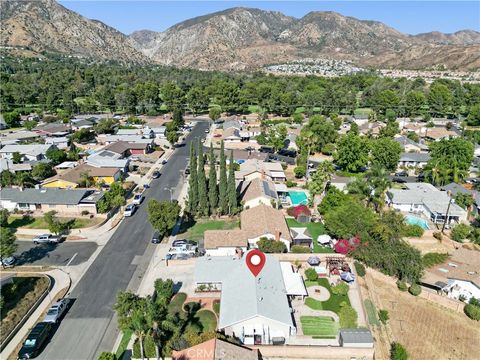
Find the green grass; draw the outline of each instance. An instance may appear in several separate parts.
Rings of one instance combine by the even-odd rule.
[[[213,308],[214,312],[218,315],[216,316],[219,316],[220,308],[220,303],[219,301],[215,301],[213,304]]]
[[[257,105],[249,105],[248,108],[248,112],[253,113],[257,113],[261,111],[261,107]]]
[[[305,304],[311,308],[315,310],[325,310],[332,311],[338,314],[340,310],[340,305],[343,301],[349,305],[351,304],[349,300],[348,295],[336,295],[331,292],[331,286],[326,278],[320,278],[317,282],[313,282],[307,281],[306,283],[307,287],[317,285],[317,284],[329,290],[330,294],[330,298],[326,301],[322,302],[308,296],[305,300]]]
[[[187,293],[177,293],[173,298],[169,304],[168,307],[168,311],[170,314],[181,313],[182,313],[183,309],[183,305],[187,297]]]
[[[181,239],[185,238],[197,241],[203,238],[205,230],[220,230],[239,229],[239,221],[235,219],[236,220],[200,220],[195,223],[183,223],[179,231],[178,238]]]
[[[338,325],[333,318],[324,316],[301,316],[300,319],[304,335],[310,336],[314,336],[316,338],[325,338],[330,339],[336,337],[338,329]]]
[[[363,301],[365,302],[364,303],[367,314],[368,320],[371,325],[380,325],[377,315],[377,311],[374,304],[373,304],[371,300],[367,299]]]
[[[116,354],[116,358],[120,360],[126,350],[129,342],[131,338],[133,333],[131,330],[128,330],[123,332],[121,341],[117,349]]]
[[[29,217],[13,215],[9,217],[9,223],[8,227],[16,229],[17,228],[22,227],[30,229],[48,229],[48,225],[44,218],[45,217]],[[89,227],[93,226],[101,221],[99,218],[64,218],[59,219],[64,222],[73,221],[71,229],[75,229]]]
[[[310,233],[313,239],[313,243],[314,247],[313,252],[316,253],[333,253],[334,251],[333,249],[321,246],[317,243],[317,239],[319,235],[325,234],[325,229],[323,224],[319,223],[308,223],[304,224],[297,222],[294,218],[286,219],[288,227],[306,227]]]
[[[354,114],[357,115],[366,115],[370,114],[373,110],[370,108],[358,108],[354,110]]]
[[[196,316],[199,320],[199,321],[202,326],[202,332],[204,332],[215,331],[217,326],[217,320],[215,315],[212,311],[208,310],[201,310],[196,313],[195,318]]]

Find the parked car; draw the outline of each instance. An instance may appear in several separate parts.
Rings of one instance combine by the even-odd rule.
[[[17,259],[13,256],[3,259],[0,260],[0,265],[4,267],[9,267],[14,265]]]
[[[152,178],[155,179],[159,178],[161,175],[159,171],[154,171],[152,174]]]
[[[62,240],[61,239],[59,236],[55,236],[51,234],[42,234],[44,235],[40,235],[34,238],[33,239],[34,244],[47,243],[58,243]]]
[[[399,177],[394,177],[392,180],[393,182],[398,183],[404,183],[408,182],[406,180]]]
[[[133,200],[133,204],[138,205],[139,205],[143,202],[144,198],[144,196],[140,194],[138,194],[134,196]]]
[[[187,167],[184,172],[186,174],[184,175],[189,175],[190,173],[190,169],[191,168]]]
[[[423,182],[425,179],[425,175],[422,173],[420,173],[417,177],[417,182]]]
[[[130,204],[128,205],[127,205],[124,211],[124,215],[125,217],[129,217],[133,215],[135,213],[136,209],[136,205],[134,204]]]
[[[144,190],[151,188],[150,187],[150,185],[148,184],[144,184],[143,186]]]
[[[162,160],[161,164],[163,165],[167,164],[168,161],[165,159],[163,160]]]
[[[58,323],[62,316],[65,312],[67,310],[68,304],[68,300],[66,299],[62,299],[53,304],[48,311],[43,321],[49,323]]]
[[[51,329],[51,324],[46,322],[41,322],[35,325],[35,326],[30,332],[18,353],[18,359],[29,359],[34,358],[40,354],[42,348],[49,336]]]
[[[395,176],[402,177],[408,177],[408,172],[404,171],[399,171],[401,172],[397,172],[396,171]]]
[[[161,238],[159,232],[157,231],[156,230],[152,236],[151,242],[155,244],[159,244],[161,242]]]
[[[205,132],[206,133],[208,134],[210,130],[208,129],[206,129]]]

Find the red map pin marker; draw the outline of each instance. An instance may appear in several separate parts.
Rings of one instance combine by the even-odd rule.
[[[254,249],[254,250],[249,251],[246,256],[246,262],[247,266],[254,276],[255,276],[256,278],[263,268],[265,264],[266,260],[265,254],[259,250],[258,249]]]

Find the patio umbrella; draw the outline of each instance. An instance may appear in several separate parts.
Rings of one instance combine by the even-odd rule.
[[[343,272],[340,274],[340,278],[346,282],[349,283],[354,281],[354,275],[350,272]]]
[[[316,266],[320,264],[320,260],[319,257],[315,256],[310,256],[307,261],[309,265],[314,266]]]

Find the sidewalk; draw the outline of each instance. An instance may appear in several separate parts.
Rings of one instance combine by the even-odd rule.
[[[18,346],[31,329],[56,299],[59,294],[62,290],[70,287],[71,283],[69,275],[63,271],[58,269],[57,269],[42,273],[54,279],[54,283],[53,287],[38,307],[27,320],[23,326],[6,346],[0,354],[0,358],[7,359],[16,350]]]

